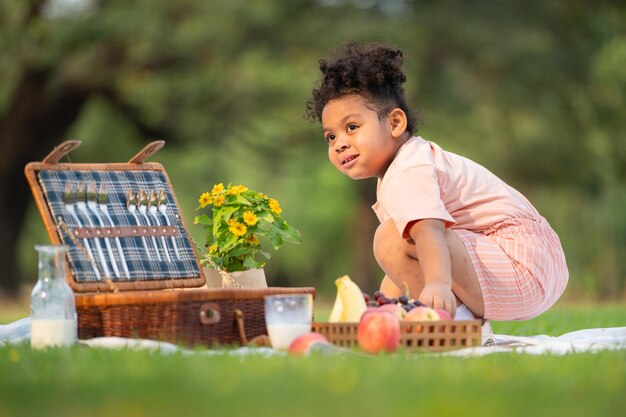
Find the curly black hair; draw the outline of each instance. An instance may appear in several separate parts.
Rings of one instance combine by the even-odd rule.
[[[347,41],[328,57],[319,61],[322,78],[318,88],[312,89],[312,97],[307,101],[306,106],[305,118],[321,122],[322,111],[328,102],[346,95],[355,94],[363,96],[378,114],[382,121],[392,109],[401,108],[407,115],[407,131],[413,135],[417,129],[418,119],[417,115],[411,112],[404,96],[403,84],[407,79],[401,68],[403,57],[402,51],[385,44],[377,43],[370,43],[360,44],[353,41]]]

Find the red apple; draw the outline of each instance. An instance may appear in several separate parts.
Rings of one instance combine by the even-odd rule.
[[[312,344],[317,343],[328,343],[327,338],[323,335],[319,333],[315,332],[310,332],[301,335],[295,338],[292,342],[289,347],[289,354],[296,356],[301,355],[305,355]]]
[[[439,317],[439,320],[452,320],[451,314],[446,311],[447,310],[439,309],[434,310],[436,311]]]
[[[375,311],[379,309],[373,309],[372,311],[368,311],[362,316],[357,329],[357,337],[359,345],[364,352],[371,353],[378,353],[383,351],[390,352],[394,352],[398,347],[400,343],[400,323],[396,316],[391,313],[384,311]]]

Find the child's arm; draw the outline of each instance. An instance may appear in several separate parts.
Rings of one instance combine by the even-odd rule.
[[[445,222],[437,219],[422,219],[410,225],[409,233],[415,244],[417,257],[424,279],[424,288],[419,297],[420,301],[427,305],[446,310],[454,317],[456,310],[456,298],[451,288],[452,282],[450,256],[445,234]]]

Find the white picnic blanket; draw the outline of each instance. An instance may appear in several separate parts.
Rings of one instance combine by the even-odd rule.
[[[611,328],[596,328],[579,330],[561,335],[556,337],[544,335],[524,336],[518,336],[497,334],[493,334],[494,346],[485,346],[469,348],[446,352],[445,355],[464,356],[480,356],[500,352],[513,352],[539,355],[544,354],[562,355],[570,353],[589,352],[597,352],[603,350],[609,350],[626,349],[626,327],[613,327]]]
[[[512,352],[539,355],[544,354],[560,355],[574,353],[626,349],[626,327],[615,327],[611,328],[599,328],[579,330],[554,337],[545,335],[521,336],[494,334],[493,339],[496,345],[468,348],[446,352],[442,355],[463,356],[481,356],[501,352]],[[113,337],[102,337],[85,340],[79,340],[79,344],[95,348],[132,349],[158,351],[162,353],[175,353],[215,355],[225,354],[232,355],[247,355],[251,354],[268,355],[282,355],[286,353],[267,348],[257,348],[243,347],[238,349],[222,350],[189,350],[171,343],[141,339],[132,339]],[[25,318],[6,325],[0,325],[0,345],[27,343],[30,338],[30,318]],[[350,351],[340,348],[335,349],[325,349],[323,353],[344,353]]]

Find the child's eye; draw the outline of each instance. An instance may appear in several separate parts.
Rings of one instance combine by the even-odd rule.
[[[347,127],[347,131],[350,132],[355,130],[359,127],[357,125],[353,124],[349,124]]]
[[[334,134],[330,134],[325,137],[328,143],[330,143],[335,140],[335,136]]]

